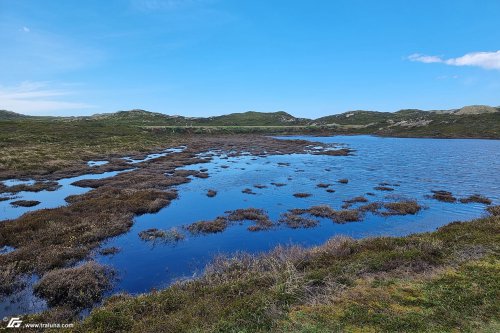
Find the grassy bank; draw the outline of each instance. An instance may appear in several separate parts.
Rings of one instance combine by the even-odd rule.
[[[434,232],[395,238],[384,237],[359,240],[337,237],[316,248],[279,247],[271,252],[257,256],[242,254],[232,258],[217,258],[207,269],[205,275],[196,280],[178,283],[164,290],[138,296],[118,295],[108,299],[104,305],[92,311],[91,315],[73,329],[78,332],[353,332],[381,332],[394,331],[405,332],[498,331],[500,318],[500,217],[497,206],[490,208],[492,215],[469,222],[452,223]]]

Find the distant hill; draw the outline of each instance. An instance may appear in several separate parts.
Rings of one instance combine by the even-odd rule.
[[[489,113],[492,113],[499,112],[500,110],[499,108],[492,107],[484,105],[473,105],[471,106],[467,106],[460,109],[454,112],[455,115],[478,114]]]
[[[358,110],[314,119],[297,118],[283,111],[266,113],[251,111],[211,117],[187,117],[175,115],[169,115],[141,110],[120,111],[113,113],[96,114],[91,116],[77,117],[42,117],[26,116],[8,111],[0,111],[0,120],[6,120],[27,119],[41,121],[91,122],[104,122],[108,124],[114,124],[155,127],[167,127],[171,126],[187,128],[191,127],[230,126],[293,127],[297,130],[302,126],[307,127],[308,131],[324,131],[351,134],[372,134],[390,136],[468,137],[477,137],[500,138],[500,108],[481,105],[472,105],[458,109],[425,111],[416,109],[406,109],[395,112],[385,112]]]
[[[0,110],[0,120],[3,119],[15,119],[20,118],[27,117],[27,116],[17,113],[10,111],[4,110]]]

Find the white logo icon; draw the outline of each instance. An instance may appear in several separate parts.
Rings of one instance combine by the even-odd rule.
[[[19,317],[15,317],[11,318],[7,326],[7,328],[19,328],[22,323],[22,319],[21,321]]]

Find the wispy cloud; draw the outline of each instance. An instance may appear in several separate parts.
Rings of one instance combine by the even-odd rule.
[[[500,70],[500,50],[495,52],[475,52],[466,54],[460,57],[454,58],[450,58],[446,59],[439,56],[431,56],[419,54],[413,54],[408,57],[409,60],[418,62],[427,63],[442,63],[447,65],[456,66],[470,66],[479,67],[485,69],[493,69]]]
[[[67,100],[67,96],[76,94],[70,90],[51,87],[49,82],[35,82],[27,81],[15,86],[0,86],[0,109],[4,109],[32,115],[46,115],[61,114],[61,111],[74,110],[79,110],[93,108],[96,106],[85,103]]]
[[[132,0],[131,2],[134,7],[141,10],[146,11],[152,11],[161,10],[168,11],[182,9],[184,8],[202,4],[209,2],[211,0]]]

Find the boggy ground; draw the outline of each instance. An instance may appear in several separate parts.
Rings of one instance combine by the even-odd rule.
[[[244,152],[256,155],[300,153],[307,152],[311,142],[302,140],[277,140],[269,137],[252,135],[226,135],[214,136],[192,137],[185,141],[176,141],[176,147],[180,144],[188,147],[183,151],[133,165],[135,170],[109,178],[76,182],[75,185],[94,188],[85,194],[65,198],[69,205],[53,209],[46,209],[30,212],[17,219],[0,223],[0,247],[11,246],[17,250],[0,256],[0,296],[11,293],[23,286],[23,276],[34,274],[40,276],[47,290],[55,289],[46,284],[52,283],[56,285],[71,285],[71,281],[59,281],[75,270],[71,266],[89,257],[103,240],[126,232],[130,229],[135,215],[157,212],[177,197],[174,186],[190,181],[190,176],[201,177],[209,177],[206,173],[197,171],[177,170],[181,167],[210,160],[209,156],[200,159],[197,154],[215,150],[235,156]],[[40,181],[51,180],[90,172],[88,169],[80,170],[72,165],[65,169],[59,169],[49,174],[35,173],[35,178]],[[49,304],[73,310],[80,310],[80,304],[69,301],[73,297],[64,295]],[[111,159],[109,164],[93,168],[97,173],[113,169],[123,169],[132,167],[121,160]],[[67,288],[75,293],[83,292],[79,285]],[[338,154],[344,155],[350,152],[343,148]],[[87,269],[100,269],[96,264]],[[99,296],[104,292],[104,288],[96,292]],[[102,276],[90,273],[86,276]],[[39,292],[40,297],[48,294]],[[97,285],[107,286],[106,282]],[[323,146],[320,142],[313,145]],[[49,273],[52,279],[46,279]],[[8,172],[1,175],[13,174]]]
[[[496,332],[500,326],[500,227],[499,205],[487,208],[492,215],[471,221],[452,223],[433,232],[400,237],[381,237],[358,240],[344,237],[333,238],[323,245],[309,249],[298,247],[279,247],[268,253],[254,256],[245,254],[214,259],[201,278],[177,283],[166,289],[134,297],[125,294],[113,296],[71,330],[75,332]],[[63,309],[54,309],[50,312],[24,319],[29,322],[57,321],[66,318]]]

